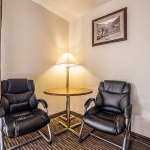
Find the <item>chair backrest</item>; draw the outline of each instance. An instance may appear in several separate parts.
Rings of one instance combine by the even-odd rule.
[[[36,98],[34,92],[35,89],[33,80],[21,79],[9,79],[7,80],[3,80],[1,85],[2,87],[2,92],[1,105],[2,105],[4,109],[6,114],[9,113],[19,112],[21,111],[30,110],[36,108],[37,106]]]
[[[105,82],[100,82],[98,89],[98,93],[96,98],[95,105],[99,107],[104,110],[113,112],[118,113],[123,113],[125,109],[125,108],[129,103],[130,105],[130,94],[131,86],[130,84],[123,81],[119,81],[107,80],[103,81]]]

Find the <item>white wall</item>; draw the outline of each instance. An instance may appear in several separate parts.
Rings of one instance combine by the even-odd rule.
[[[88,97],[95,97],[97,92],[97,88],[100,81],[107,79],[124,80],[131,83],[132,87],[131,98],[131,102],[133,105],[133,110],[132,131],[150,137],[150,85],[150,66],[149,68],[150,60],[150,21],[149,17],[150,11],[150,0],[113,0],[106,4],[75,20],[70,23],[69,39],[70,43],[69,42],[70,51],[77,58],[80,63],[82,67],[76,68],[72,68],[71,79],[71,86],[87,87],[95,91],[90,95],[79,97],[72,97],[72,101],[71,110],[79,113],[83,113],[83,105]],[[128,16],[128,40],[126,41],[119,42],[92,47],[92,20],[103,16],[123,8],[127,6]]]
[[[30,0],[3,0],[2,25],[2,79],[13,78],[25,78],[32,79],[35,81],[37,97],[46,99],[49,105],[49,114],[53,114],[65,110],[65,98],[61,98],[62,100],[58,97],[53,97],[43,94],[43,90],[53,87],[61,86],[65,84],[63,78],[65,75],[65,69],[59,70],[54,66],[58,59],[64,52],[68,50],[69,34],[69,23],[61,18],[52,13],[40,6]]]
[[[2,41],[2,79],[23,77],[35,80],[37,97],[46,99],[49,105],[49,114],[53,114],[63,110],[65,110],[65,97],[54,97],[43,94],[43,90],[53,87],[61,87],[65,86],[65,68],[59,68],[54,66],[59,58],[68,48],[68,33],[69,35],[69,41],[70,52],[72,52],[82,66],[78,67],[70,68],[70,87],[85,87],[93,89],[94,92],[90,95],[71,97],[71,110],[79,113],[83,113],[83,106],[85,101],[90,97],[95,97],[97,92],[97,88],[100,81],[107,79],[124,80],[132,84],[131,102],[134,106],[132,125],[132,130],[143,135],[150,137],[150,93],[150,75],[150,70],[149,66],[150,62],[150,27],[150,20],[148,15],[150,14],[150,0],[114,0],[92,11],[88,14],[70,23],[70,32],[69,29],[69,23],[57,16],[31,1],[32,0],[3,0]],[[113,12],[125,7],[128,7],[128,40],[94,47],[92,47],[92,20]]]

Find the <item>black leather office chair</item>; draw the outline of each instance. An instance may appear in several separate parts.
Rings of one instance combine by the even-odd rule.
[[[92,98],[88,99],[84,105],[85,109],[85,113],[83,118],[83,122],[80,131],[79,138],[79,142],[83,142],[83,140],[87,138],[90,134],[91,135],[98,138],[103,140],[125,150],[127,150],[129,145],[131,129],[131,124],[132,106],[130,103],[130,91],[131,87],[130,84],[123,81],[113,81],[107,80],[105,81],[100,83],[99,88],[98,86],[98,91],[96,99]],[[92,133],[95,130],[101,131],[103,132],[114,135],[118,135],[124,132],[125,131],[124,139],[123,142],[123,146],[118,145],[100,137]],[[93,130],[89,133],[82,137],[82,132],[84,125],[85,124],[93,128]],[[95,104],[96,105],[88,110],[87,109],[93,100]]]
[[[50,145],[51,141],[51,133],[49,124],[50,120],[48,116],[48,112],[47,109],[48,105],[47,104],[44,100],[40,99],[36,100],[35,93],[34,94],[35,89],[34,85],[33,80],[21,79],[7,79],[9,80],[4,80],[0,83],[2,83],[2,93],[0,109],[0,140],[1,150],[5,149],[4,148],[3,139],[3,135],[2,130],[6,136],[10,138],[12,138],[24,135],[33,132],[38,131],[40,135],[36,137],[18,145],[12,147],[9,149],[13,149],[21,146],[25,144],[38,138],[43,137]],[[47,125],[49,134],[49,138],[46,137],[39,129]],[[46,112],[38,108],[37,107],[39,103],[42,103],[43,107],[45,108]]]

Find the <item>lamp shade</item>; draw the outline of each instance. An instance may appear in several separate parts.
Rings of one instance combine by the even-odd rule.
[[[75,58],[74,57],[71,53],[66,53],[64,54],[63,54],[56,64],[57,65],[61,65],[65,67],[73,67],[79,65]]]

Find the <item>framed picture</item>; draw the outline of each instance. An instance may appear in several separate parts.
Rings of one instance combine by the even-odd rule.
[[[127,40],[127,8],[124,8],[122,9],[107,15],[99,18],[92,21],[92,46],[95,46],[105,44]]]

